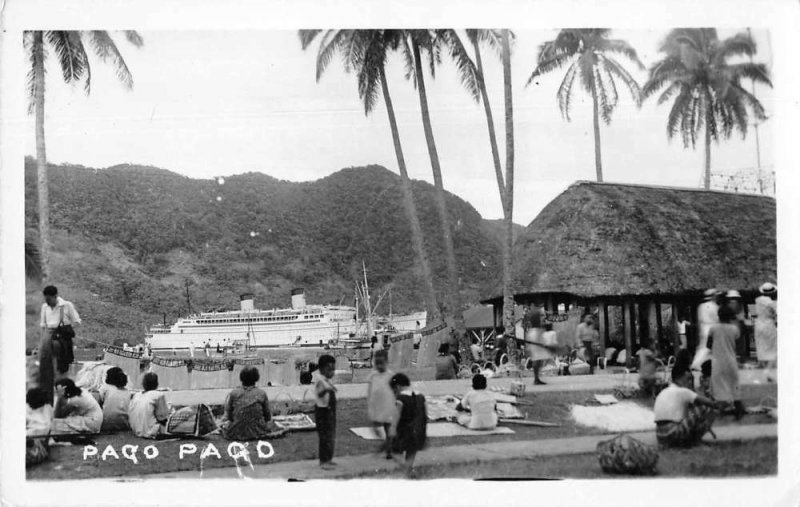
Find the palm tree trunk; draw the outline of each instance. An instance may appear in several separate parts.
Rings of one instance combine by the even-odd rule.
[[[486,117],[493,162],[500,195],[501,205],[504,210],[506,206],[505,185],[500,161],[495,129],[491,107],[486,89],[479,43],[477,36],[471,39],[475,53],[478,74],[477,79]]]
[[[504,96],[506,143],[506,158],[505,193],[506,197],[504,211],[506,235],[503,251],[503,322],[509,359],[515,363],[519,362],[514,338],[515,334],[514,317],[514,303],[512,281],[513,260],[512,256],[513,238],[513,191],[514,155],[513,103],[510,58],[509,29],[502,29],[502,58],[504,82]]]
[[[419,263],[425,288],[424,293],[427,310],[432,320],[438,320],[440,313],[433,284],[432,272],[425,252],[421,227],[418,219],[409,177],[407,172],[395,115],[384,71],[380,70],[380,75],[383,98],[386,107],[401,179],[401,184],[403,191],[403,199],[404,209],[411,228],[412,244]]]
[[[456,322],[456,329],[463,332],[463,318],[460,318],[460,307],[458,303],[459,283],[449,217],[447,210],[440,163],[432,129],[419,47],[417,43],[412,40],[412,47],[419,100],[420,104],[423,127],[434,180],[435,198],[442,229],[442,235],[445,251],[445,256],[449,288],[445,291],[446,301],[444,316],[452,316]]]
[[[710,190],[711,168],[711,133],[708,127],[708,123],[706,123],[705,134],[705,156],[704,165],[705,163],[704,172],[704,186],[705,190]]]
[[[593,122],[594,132],[595,154],[596,172],[597,182],[603,182],[602,172],[601,151],[600,135],[599,114],[598,102],[596,90],[593,87],[592,91],[593,107]]]
[[[39,231],[42,281],[46,282],[50,276],[50,254],[49,199],[47,166],[44,124],[44,105],[45,101],[44,90],[45,79],[43,31],[34,31],[34,41],[32,50],[34,54],[34,80],[35,130],[37,168],[37,179]]]

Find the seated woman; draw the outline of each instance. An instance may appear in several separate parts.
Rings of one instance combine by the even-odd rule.
[[[158,375],[152,372],[147,372],[142,379],[143,392],[134,394],[129,405],[128,412],[129,424],[135,436],[146,438],[156,438],[166,433],[165,425],[169,415],[169,410],[163,393],[157,391],[158,385]]]
[[[272,422],[268,399],[265,391],[255,386],[260,377],[258,370],[254,367],[246,367],[239,373],[242,386],[234,389],[230,392],[225,403],[225,416],[227,421],[223,429],[223,436],[229,440],[242,441],[255,440],[270,436],[279,430]]]
[[[103,411],[93,396],[75,385],[74,381],[68,378],[62,378],[55,382],[57,398],[55,409],[55,418],[52,431],[57,434],[82,433],[99,433],[103,419]]]
[[[458,423],[470,429],[485,430],[490,430],[496,428],[498,420],[496,412],[496,399],[493,393],[486,391],[487,384],[487,380],[484,375],[478,374],[473,377],[472,382],[473,389],[466,393],[459,404],[456,408],[458,410],[467,410],[471,412],[470,414],[460,414],[458,417]]]
[[[40,463],[48,457],[49,453],[48,442],[53,420],[53,407],[48,403],[47,394],[43,389],[38,388],[34,388],[27,391],[26,396],[27,409],[26,414],[26,466],[29,466]]]
[[[438,355],[435,361],[435,380],[457,379],[458,365],[454,356],[450,352],[450,347],[448,343],[442,343],[438,350]]]
[[[696,394],[691,388],[693,384],[693,377],[691,371],[685,366],[676,365],[672,371],[672,383],[659,393],[655,401],[654,412],[656,424],[656,435],[659,443],[666,446],[677,447],[687,447],[698,443],[706,432],[710,431],[714,416],[714,402],[706,397]]]
[[[121,368],[117,367],[112,367],[106,373],[105,385],[100,391],[99,402],[102,407],[103,413],[103,422],[101,426],[101,432],[113,432],[130,430],[128,415],[128,410],[131,399],[131,392],[126,389],[128,378]]]

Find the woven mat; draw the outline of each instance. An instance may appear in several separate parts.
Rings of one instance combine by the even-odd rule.
[[[493,430],[474,430],[468,429],[456,423],[448,422],[440,422],[436,423],[429,423],[427,426],[427,436],[434,438],[462,436],[476,436],[500,434],[512,434],[516,433],[510,428],[506,427],[498,427]],[[382,427],[357,427],[349,429],[355,434],[363,439],[372,440],[381,440],[386,438]]]

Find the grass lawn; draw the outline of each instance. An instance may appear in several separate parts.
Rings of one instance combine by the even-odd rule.
[[[683,450],[674,449],[660,450],[656,477],[706,478],[711,477],[764,476],[777,474],[777,440],[772,438],[747,441],[719,442],[704,443],[694,448]],[[578,454],[561,456],[472,463],[416,467],[417,477],[421,479],[457,478],[482,480],[506,479],[583,479],[636,478],[642,476],[620,475],[607,475],[601,470],[596,454]],[[401,477],[399,470],[377,474],[361,474],[357,478],[380,478]]]
[[[179,441],[155,442],[125,434],[98,436],[95,440],[100,454],[111,444],[121,459],[110,457],[104,461],[95,456],[83,460],[83,446],[61,446],[52,448],[50,460],[27,471],[27,479],[71,479],[105,477],[136,476],[153,473],[201,469],[200,454],[209,443],[213,443],[222,455],[222,459],[211,458],[204,460],[203,467],[234,466],[235,461],[226,454],[228,442],[218,435],[203,439]],[[475,437],[430,438],[428,452],[439,446],[467,445],[488,442],[561,438],[584,435],[603,434],[602,430],[577,426],[569,416],[569,405],[584,403],[594,392],[578,392],[528,393],[525,398],[535,404],[519,406],[529,419],[556,422],[562,426],[549,428],[512,425],[513,435],[491,435]],[[379,442],[364,440],[349,431],[351,427],[367,425],[365,399],[339,400],[337,412],[336,455],[353,455],[377,452]],[[296,461],[316,458],[318,441],[315,431],[292,433],[270,442],[275,452],[274,456],[263,460],[251,453],[254,464],[284,461]],[[758,404],[763,397],[776,394],[776,385],[747,385],[742,388],[745,404]],[[122,457],[123,445],[138,445],[138,464]],[[765,415],[748,415],[741,420],[741,424],[773,423],[772,419]],[[198,451],[179,460],[179,448],[182,443],[195,443]],[[143,448],[152,444],[159,449],[159,456],[151,460],[143,458]],[[716,425],[739,424],[731,417],[721,417]],[[641,404],[652,406],[652,400],[640,400]]]

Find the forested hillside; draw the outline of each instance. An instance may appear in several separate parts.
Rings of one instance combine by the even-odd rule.
[[[236,307],[240,292],[254,292],[257,308],[288,306],[291,287],[305,286],[309,303],[352,303],[355,279],[361,276],[361,262],[365,262],[375,294],[392,284],[393,311],[422,310],[421,290],[402,206],[399,176],[380,166],[347,168],[314,182],[299,183],[277,180],[259,172],[212,180],[191,179],[159,168],[125,165],[99,169],[62,165],[49,167],[51,212],[54,246],[52,263],[53,281],[79,308],[85,321],[83,335],[101,341],[138,341],[145,326],[187,312],[184,283],[188,280],[192,311]],[[497,225],[484,221],[473,207],[455,195],[447,195],[464,301],[476,302],[481,289],[494,286],[500,274],[500,245],[496,238]],[[432,185],[414,181],[415,199],[439,293],[443,288],[445,268]],[[26,226],[35,238],[36,210],[35,161],[27,158],[25,166],[26,196]],[[40,300],[38,283],[28,282],[29,345],[32,341]]]

